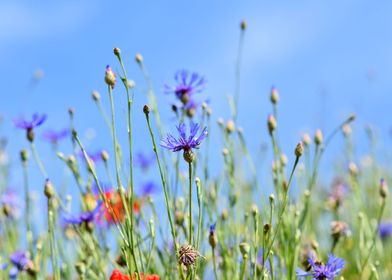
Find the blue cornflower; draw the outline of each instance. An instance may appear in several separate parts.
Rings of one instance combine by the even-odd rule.
[[[31,143],[34,139],[34,136],[33,129],[36,127],[41,125],[46,119],[46,115],[44,114],[40,115],[36,113],[34,114],[33,114],[31,122],[22,118],[13,120],[14,125],[18,128],[25,129],[27,134],[27,138]]]
[[[57,144],[59,141],[60,140],[68,136],[69,134],[69,130],[67,129],[62,129],[64,130],[57,131],[51,130],[47,130],[43,133],[42,138],[54,144]]]
[[[17,279],[17,276],[19,272],[28,271],[28,270],[32,270],[34,266],[33,263],[28,256],[28,253],[24,251],[16,251],[10,256],[10,260],[13,266],[9,271],[9,275],[10,279]]]
[[[69,224],[79,225],[79,226],[83,224],[89,224],[95,222],[99,218],[102,213],[99,212],[102,210],[101,204],[102,206],[102,202],[99,202],[95,209],[91,211],[83,212],[77,216],[73,216],[69,214],[65,215],[64,218],[65,222]]]
[[[141,196],[145,196],[149,195],[154,192],[157,188],[156,184],[154,182],[150,181],[147,182],[142,185],[142,192]]]
[[[155,160],[155,154],[146,155],[146,154],[140,152],[136,154],[136,157],[135,164],[141,168],[144,171],[148,170],[148,169]]]
[[[381,223],[378,228],[378,231],[381,238],[384,239],[384,240],[392,235],[392,222],[384,222],[386,223]]]
[[[170,86],[166,84],[164,86],[166,93],[174,93],[179,100],[184,104],[188,102],[191,96],[195,93],[201,92],[205,88],[206,80],[196,72],[189,72],[186,70],[181,70],[176,73],[174,77],[177,83],[177,86]]]
[[[209,243],[212,248],[215,248],[217,245],[218,241],[216,233],[216,223],[215,223],[211,225],[210,224],[209,231]]]
[[[311,267],[311,271],[307,272],[300,269],[297,269],[297,276],[303,278],[307,276],[313,276],[312,280],[333,280],[341,271],[344,268],[345,262],[342,258],[339,258],[331,254],[328,257],[328,261],[326,265],[324,265],[320,262],[315,262],[313,258],[309,258],[309,263]]]
[[[191,163],[194,159],[194,155],[192,149],[199,148],[201,142],[207,135],[207,130],[206,126],[201,132],[200,135],[195,137],[199,130],[199,125],[195,123],[191,123],[190,128],[190,134],[188,138],[186,135],[186,126],[183,122],[177,128],[180,137],[177,139],[169,133],[166,138],[161,140],[161,146],[174,152],[183,150],[184,154],[184,158],[187,162]]]

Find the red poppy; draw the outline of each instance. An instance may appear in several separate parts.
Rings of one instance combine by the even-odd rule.
[[[104,210],[106,218],[109,223],[114,223],[114,221],[122,222],[124,220],[125,210],[125,209],[121,200],[121,196],[116,190],[113,190],[105,192],[106,201],[107,200],[109,205],[107,206],[103,205]],[[140,209],[140,202],[138,201],[134,201],[134,213],[138,214]],[[125,199],[127,199],[126,196]]]
[[[131,280],[131,278],[127,275],[120,272],[119,270],[115,269],[112,273],[110,277],[110,280]],[[160,280],[160,277],[157,275],[156,274],[146,275],[142,273],[140,273],[140,279],[143,280]],[[132,276],[132,280],[137,280],[137,277],[134,273]]]

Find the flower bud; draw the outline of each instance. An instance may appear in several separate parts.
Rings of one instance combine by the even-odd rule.
[[[242,30],[246,30],[247,26],[247,24],[246,20],[242,20],[240,24],[241,31]]]
[[[115,73],[114,73],[109,65],[106,66],[105,76],[104,81],[105,79],[106,84],[112,88],[115,86],[116,82],[116,77]]]
[[[243,258],[247,258],[250,251],[250,246],[249,244],[245,242],[241,242],[239,245],[239,248],[241,253],[243,257]]]
[[[116,46],[113,50],[114,54],[118,57],[121,53],[120,49],[117,47]]]
[[[97,102],[100,100],[100,93],[99,95],[98,91],[94,90],[92,93],[92,99]]]
[[[221,217],[223,221],[227,220],[229,215],[228,210],[229,209],[225,208],[222,210]]]
[[[251,212],[254,217],[256,217],[258,215],[259,211],[258,206],[256,204],[252,204],[251,207]]]
[[[176,212],[175,210],[174,216],[174,220],[176,225],[181,226],[183,225],[184,221],[184,213],[181,211],[177,210]]]
[[[28,157],[29,155],[27,150],[23,149],[20,151],[20,157],[21,161],[25,163],[28,159]]]
[[[280,162],[283,167],[287,165],[288,161],[288,159],[286,155],[285,154],[281,154],[280,158]]]
[[[53,185],[50,180],[47,179],[44,186],[44,193],[47,198],[50,199],[54,196],[55,192]]]
[[[135,59],[138,64],[141,64],[143,62],[143,58],[141,54],[136,54],[135,57]]]
[[[233,120],[228,120],[226,123],[226,128],[225,128],[227,133],[230,134],[234,132],[235,130],[235,124]]]
[[[380,187],[379,192],[381,197],[384,199],[388,196],[388,187],[384,179],[382,178],[380,181]]]
[[[317,129],[315,133],[314,140],[315,144],[318,145],[322,144],[323,140],[323,135],[320,129]]]
[[[345,138],[346,136],[346,138],[350,135],[352,131],[350,126],[349,124],[345,124],[344,126],[343,124],[342,131]]]
[[[267,122],[269,132],[272,136],[273,131],[276,129],[277,125],[277,123],[275,118],[271,113],[268,117]]]
[[[342,237],[347,235],[348,233],[348,226],[345,222],[339,221],[332,221],[331,224],[331,235],[334,241],[335,242],[336,242]]]
[[[303,141],[304,146],[309,146],[311,142],[311,139],[308,133],[304,133],[306,134],[303,134],[302,139],[302,143]]]
[[[264,224],[263,228],[264,234],[266,234],[270,231],[271,227],[272,226],[268,223],[267,223],[265,224]]]
[[[144,115],[145,113],[146,115],[149,114],[150,110],[149,106],[148,105],[144,105],[143,108]]]
[[[109,158],[109,155],[107,151],[106,150],[102,150],[101,153],[101,157],[104,162],[107,162]]]
[[[26,137],[29,142],[33,142],[34,140],[34,133],[32,128],[28,128],[26,131]]]
[[[350,162],[348,166],[348,169],[351,175],[352,176],[354,177],[358,175],[358,169],[357,165],[353,162]]]
[[[301,157],[302,153],[303,155],[304,149],[302,142],[300,141],[297,145],[295,149],[295,155],[297,158]]]
[[[183,155],[184,160],[189,163],[192,163],[194,161],[195,157],[195,155],[191,149],[186,149],[188,150],[184,150]]]
[[[279,100],[279,95],[277,89],[274,87],[272,87],[271,92],[270,99],[273,104],[277,104]]]

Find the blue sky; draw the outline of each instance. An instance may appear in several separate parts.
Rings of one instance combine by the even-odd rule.
[[[213,119],[229,117],[226,95],[233,94],[236,56],[239,36],[239,23],[243,18],[248,21],[243,57],[239,121],[253,150],[262,142],[269,143],[266,131],[266,118],[271,109],[268,97],[271,86],[275,85],[280,93],[280,134],[284,149],[292,161],[292,150],[304,131],[312,132],[319,127],[329,131],[351,112],[356,112],[358,119],[355,125],[357,145],[364,151],[366,142],[363,127],[369,123],[376,125],[383,145],[389,147],[391,118],[387,116],[392,103],[392,82],[392,39],[390,35],[392,3],[387,1],[347,1],[162,1],[154,3],[143,1],[34,1],[1,1],[0,6],[0,70],[1,94],[0,111],[4,118],[1,134],[10,137],[11,158],[17,160],[19,149],[26,146],[24,134],[11,126],[11,118],[22,115],[30,115],[33,111],[48,113],[46,128],[61,128],[68,125],[67,108],[73,106],[76,110],[76,123],[90,149],[111,148],[109,134],[90,96],[92,90],[99,90],[106,107],[108,102],[103,79],[106,64],[117,65],[111,49],[116,46],[121,48],[129,76],[136,82],[135,114],[136,150],[148,150],[145,144],[147,133],[140,107],[146,102],[142,92],[146,85],[134,60],[135,53],[141,53],[152,79],[166,126],[170,132],[174,130],[169,107],[172,98],[162,93],[163,83],[172,82],[175,71],[184,68],[199,72],[209,81],[204,96],[209,100],[214,112]],[[27,89],[33,73],[38,69],[43,69],[44,77],[31,91]],[[122,90],[116,96],[117,116],[121,120],[126,105]],[[39,151],[50,161],[50,150],[46,144],[38,143]],[[20,170],[13,175],[14,185],[20,184]],[[332,147],[332,153],[341,150],[339,139]],[[52,175],[60,168],[53,156]],[[87,142],[87,136],[94,129],[93,138]],[[327,169],[330,161],[326,160],[324,164]]]

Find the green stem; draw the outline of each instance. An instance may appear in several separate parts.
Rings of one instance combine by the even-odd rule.
[[[30,142],[31,150],[34,158],[39,168],[42,175],[43,175],[44,179],[47,179],[48,177],[47,173],[37,152],[35,148],[34,142]]]
[[[189,206],[189,236],[188,234],[189,240],[189,245],[192,245],[192,164],[190,161],[188,165],[189,169]]]

